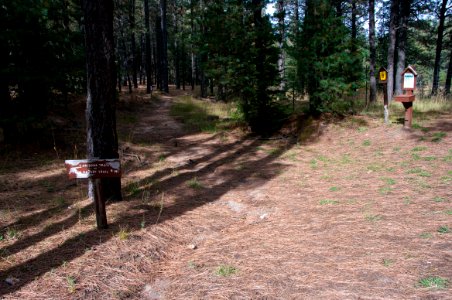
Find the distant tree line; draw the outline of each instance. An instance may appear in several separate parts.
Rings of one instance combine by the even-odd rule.
[[[255,132],[266,132],[274,128],[290,110],[291,100],[307,96],[309,100],[309,111],[316,115],[327,112],[346,114],[354,112],[358,91],[369,84],[369,102],[375,101],[377,88],[375,76],[379,66],[385,66],[389,72],[388,94],[401,93],[400,74],[406,65],[413,64],[421,75],[418,79],[422,93],[432,95],[449,94],[452,71],[452,28],[450,0],[349,0],[345,1],[331,0],[234,0],[224,1],[201,0],[112,0],[114,7],[113,29],[116,64],[116,91],[132,93],[140,84],[146,85],[149,93],[153,87],[168,93],[168,85],[173,84],[179,89],[195,89],[198,85],[201,98],[211,96],[223,101],[237,101],[245,119]],[[33,133],[45,126],[49,111],[54,107],[67,105],[72,95],[86,91],[86,57],[84,45],[84,20],[79,1],[71,0],[18,0],[0,2],[0,125],[4,140],[12,142],[33,137]],[[271,17],[264,12],[270,3],[275,7],[275,13]]]

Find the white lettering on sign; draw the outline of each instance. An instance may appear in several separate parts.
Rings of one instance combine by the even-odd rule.
[[[406,89],[414,89],[415,87],[415,82],[414,78],[415,78],[414,74],[410,73],[405,73],[404,75],[403,88]]]
[[[93,178],[116,177],[121,177],[120,162],[118,159],[99,159],[97,160],[66,160],[65,164],[69,178]]]

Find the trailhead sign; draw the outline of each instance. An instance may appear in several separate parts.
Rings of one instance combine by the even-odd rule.
[[[83,160],[66,160],[65,164],[69,179],[82,178],[98,178],[119,177],[121,176],[120,165],[120,161],[117,159],[87,159]]]
[[[83,160],[65,160],[65,165],[69,179],[75,179],[79,178],[92,180],[95,189],[94,200],[96,215],[96,220],[98,229],[104,229],[108,228],[107,218],[105,206],[105,201],[102,186],[101,179],[104,178],[121,177],[120,159],[85,159]]]

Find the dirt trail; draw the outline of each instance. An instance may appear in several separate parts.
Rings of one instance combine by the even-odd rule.
[[[263,140],[236,132],[196,133],[185,131],[182,125],[168,115],[173,96],[161,96],[158,102],[143,101],[139,106],[132,104],[119,114],[123,169],[126,201],[108,205],[110,230],[102,234],[92,229],[93,219],[92,213],[77,221],[77,213],[73,211],[71,227],[55,218],[46,223],[53,230],[43,235],[59,243],[53,250],[48,243],[18,245],[9,240],[5,249],[19,254],[10,256],[16,261],[0,264],[2,271],[23,281],[15,288],[10,288],[6,298],[63,299],[309,299],[452,299],[452,188],[452,135],[450,114],[424,125],[424,130],[403,131],[398,123],[388,126],[366,117],[357,117],[335,124],[320,123],[319,135],[306,144],[295,144],[287,140]],[[419,281],[426,278],[446,279],[450,284],[441,289],[423,287]],[[39,229],[22,229],[22,239],[39,236]],[[89,201],[76,201],[78,207],[88,207]],[[68,277],[76,279],[72,292]],[[30,278],[23,274],[23,267],[29,268]],[[44,262],[50,266],[37,271]],[[124,122],[132,114],[136,119]],[[125,239],[121,238],[120,232],[127,232]],[[56,256],[59,262],[48,263]]]
[[[205,190],[197,195],[207,197],[208,204],[189,211],[185,217],[191,229],[184,233],[187,237],[186,243],[177,248],[163,266],[159,277],[146,287],[149,294],[156,293],[169,299],[186,298],[228,299],[238,298],[295,299],[396,299],[419,297],[442,299],[452,298],[450,289],[429,289],[419,286],[420,279],[431,277],[452,278],[452,245],[450,234],[440,233],[442,227],[451,228],[452,222],[450,215],[452,197],[450,170],[451,172],[451,146],[450,115],[429,124],[429,134],[419,131],[405,132],[398,125],[386,126],[368,119],[357,119],[360,126],[353,123],[327,126],[317,142],[307,145],[291,145],[286,143],[254,141],[239,157],[232,157],[209,174],[198,174]],[[435,133],[446,133],[445,138],[433,143]]]

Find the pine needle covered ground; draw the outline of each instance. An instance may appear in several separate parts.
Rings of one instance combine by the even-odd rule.
[[[357,299],[451,298],[452,290],[452,116],[450,111],[424,119],[412,131],[403,131],[400,124],[383,125],[381,117],[357,116],[334,122],[295,119],[275,139],[260,139],[234,127],[234,120],[214,110],[204,110],[206,119],[215,123],[207,129],[184,125],[170,110],[180,92],[173,91],[171,96],[160,95],[157,99],[142,94],[122,99],[118,115],[125,202],[108,203],[107,211],[110,228],[101,232],[96,229],[93,207],[86,197],[86,182],[68,181],[62,160],[73,158],[77,151],[70,150],[47,153],[2,152],[0,163],[0,295],[6,299]],[[294,133],[300,123],[306,131]]]

